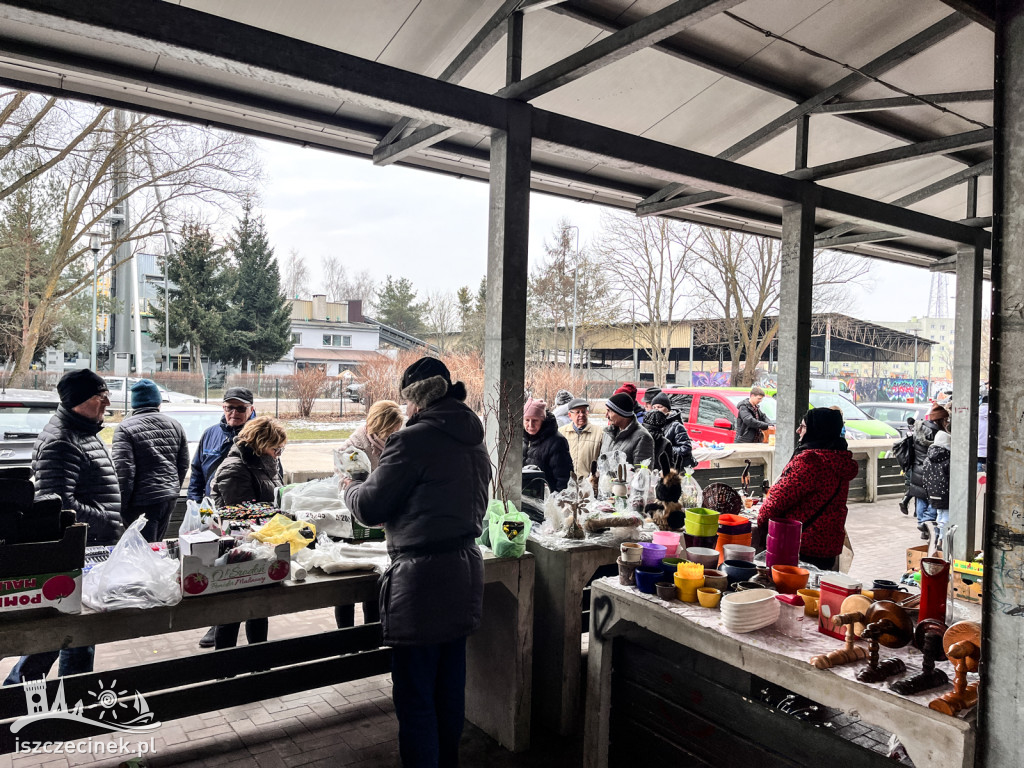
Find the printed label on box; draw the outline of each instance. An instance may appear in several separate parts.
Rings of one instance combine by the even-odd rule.
[[[75,614],[81,612],[82,570],[0,579],[0,611],[7,612],[37,608],[52,607],[62,612]]]

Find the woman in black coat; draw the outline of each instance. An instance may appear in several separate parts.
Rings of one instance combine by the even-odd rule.
[[[249,502],[275,503],[277,490],[283,483],[280,459],[287,437],[282,424],[272,417],[266,416],[250,420],[240,431],[226,457],[218,469],[211,483],[212,498],[218,507],[231,506]],[[215,636],[215,649],[236,647],[240,623],[218,625]],[[249,644],[267,641],[268,633],[268,618],[258,618],[245,621],[246,637]]]
[[[523,466],[534,465],[543,471],[548,486],[552,492],[563,491],[567,487],[573,466],[568,441],[558,431],[557,418],[546,407],[544,400],[535,400],[530,398],[524,407],[524,420]]]
[[[925,486],[924,476],[925,460],[938,432],[948,430],[949,414],[943,407],[935,404],[929,412],[926,420],[918,421],[914,428],[914,464],[910,471],[907,485],[908,493],[916,499],[916,513],[922,540],[929,537],[925,523],[935,520],[936,513],[929,503],[929,494]]]

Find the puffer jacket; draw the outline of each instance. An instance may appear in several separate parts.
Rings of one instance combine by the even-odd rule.
[[[764,413],[747,398],[741,401],[737,406],[738,415],[736,425],[735,443],[757,443],[762,442],[762,432],[771,425]]]
[[[951,456],[949,448],[936,441],[928,450],[923,469],[923,482],[928,495],[928,503],[936,509],[949,509],[949,492]]]
[[[235,505],[250,501],[255,502],[272,503],[276,501],[276,489],[283,485],[280,463],[276,456],[258,455],[247,445],[234,443],[229,450],[227,455],[216,471],[211,484],[211,496],[218,507]]]
[[[524,430],[523,453],[523,466],[534,465],[543,471],[547,485],[552,492],[566,489],[573,467],[573,463],[568,443],[559,433],[555,416],[548,412],[537,434],[532,436]]]
[[[229,426],[223,416],[220,422],[206,429],[201,438],[191,464],[191,470],[187,498],[199,502],[211,493],[211,483],[218,467],[228,454],[234,439],[245,424],[235,428]],[[256,417],[254,411],[250,419]]]
[[[940,428],[937,422],[926,420],[919,420],[914,427],[914,464],[907,479],[907,490],[911,496],[927,501],[929,495],[925,487],[924,474],[924,465],[929,451]]]
[[[570,423],[560,428],[559,432],[567,441],[573,465],[573,471],[577,477],[587,477],[590,473],[592,463],[598,459],[601,451],[602,431],[592,423],[588,423],[581,431],[576,431],[574,425]]]
[[[672,466],[681,471],[697,465],[692,455],[692,442],[683,424],[678,411],[670,411],[668,415],[668,422],[664,430],[664,435],[671,444],[671,452]]]
[[[136,410],[116,428],[113,437],[112,453],[123,505],[127,509],[133,506],[152,504],[178,496],[189,465],[188,441],[181,424],[155,407]]]
[[[804,449],[795,454],[786,466],[778,481],[774,484],[758,515],[758,528],[766,532],[770,519],[788,519],[806,522],[824,507],[822,513],[808,526],[804,525],[799,555],[820,558],[836,557],[842,552],[845,535],[845,522],[848,512],[847,501],[850,481],[858,474],[858,466],[849,450],[817,449]]]
[[[105,446],[98,436],[103,424],[85,418],[61,405],[37,438],[33,450],[32,465],[37,496],[45,494],[54,494],[61,497],[64,509],[75,510],[77,521],[88,523],[87,544],[92,545],[114,544],[124,530],[120,514],[121,500],[117,476]]]
[[[389,437],[377,468],[364,482],[351,483],[345,495],[346,504],[363,525],[384,525],[391,564],[381,579],[380,605],[384,643],[404,646],[444,643],[466,636],[480,628],[483,594],[483,559],[475,538],[480,535],[488,501],[491,469],[480,418],[465,405],[452,397],[442,397],[408,420],[407,426]]]
[[[613,451],[619,450],[625,453],[627,464],[638,465],[647,460],[654,460],[654,441],[649,432],[634,419],[626,427],[620,430],[610,424],[604,428],[601,449],[601,454],[608,454]]]

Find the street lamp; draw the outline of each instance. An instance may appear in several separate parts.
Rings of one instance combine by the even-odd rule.
[[[98,323],[97,308],[97,302],[98,282],[97,278],[98,264],[98,257],[101,246],[101,238],[99,234],[92,233],[89,237],[89,247],[93,254],[93,274],[92,297],[92,323],[90,335],[90,352],[91,356],[90,361],[91,366],[94,371],[98,370],[97,357],[97,340],[96,336]]]
[[[579,258],[579,226],[571,225],[565,229],[574,229],[576,234],[574,267],[573,272],[573,298],[571,347],[569,359],[570,372],[574,367],[574,362],[576,346],[577,310],[577,293]]]

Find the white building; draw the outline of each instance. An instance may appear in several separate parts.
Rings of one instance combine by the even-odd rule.
[[[292,348],[280,361],[264,366],[265,375],[288,375],[307,366],[323,366],[329,376],[336,376],[347,370],[355,370],[363,363],[379,356],[380,332],[376,325],[363,321],[361,301],[328,302],[325,295],[314,295],[311,300],[292,299]]]

